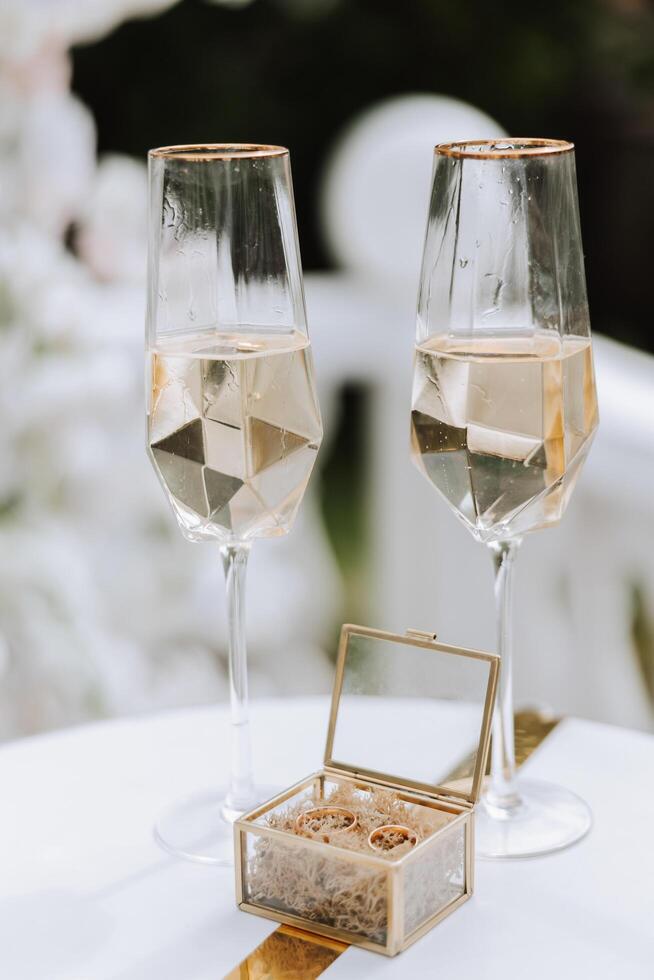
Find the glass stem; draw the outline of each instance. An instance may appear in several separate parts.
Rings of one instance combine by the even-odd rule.
[[[515,755],[512,674],[512,606],[513,563],[522,538],[514,538],[493,543],[489,546],[493,557],[495,576],[494,587],[496,606],[497,636],[497,650],[501,657],[498,691],[493,722],[491,758],[491,776],[485,799],[487,806],[491,808],[493,817],[509,817],[520,805],[520,799],[515,780]]]
[[[231,821],[254,804],[254,792],[249,719],[247,661],[245,627],[245,581],[250,545],[243,542],[233,542],[221,548],[225,577],[228,621],[229,675],[232,732],[231,737],[231,767],[229,785],[222,816]]]

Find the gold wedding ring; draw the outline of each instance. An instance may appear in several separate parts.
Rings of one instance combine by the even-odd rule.
[[[327,806],[309,809],[303,812],[296,818],[295,825],[296,833],[326,834],[353,830],[357,823],[357,818],[355,813],[345,808],[333,806]]]
[[[371,848],[378,851],[389,851],[403,844],[408,843],[413,847],[417,844],[419,837],[417,833],[406,826],[400,825],[383,825],[372,831],[368,838],[368,843]]]

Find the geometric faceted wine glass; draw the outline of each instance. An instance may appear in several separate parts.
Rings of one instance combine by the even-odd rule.
[[[503,659],[492,736],[491,773],[477,820],[477,853],[486,857],[522,857],[550,852],[576,842],[591,828],[591,814],[586,804],[569,789],[516,777],[512,693],[511,594],[514,557],[525,533],[557,524],[562,517],[597,428],[598,416],[577,196],[573,143],[541,139],[506,139],[443,144],[435,148],[433,180],[419,291],[411,427],[412,460],[475,538],[489,547],[494,561],[498,651]]]
[[[185,538],[195,542],[215,542],[222,557],[226,583],[232,735],[230,780],[225,790],[183,801],[165,812],[154,829],[158,842],[171,853],[193,860],[217,864],[233,864],[233,820],[275,792],[253,783],[249,727],[244,602],[246,564],[253,539],[288,533],[303,497],[323,435],[306,322],[302,276],[288,150],[282,147],[252,144],[215,144],[164,147],[149,152],[150,221],[146,353],[148,364],[147,424],[149,457]]]

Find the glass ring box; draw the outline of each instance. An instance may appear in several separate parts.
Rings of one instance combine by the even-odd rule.
[[[498,655],[438,643],[435,635],[412,630],[400,635],[353,625],[342,627],[323,768],[235,821],[237,903],[241,909],[392,956],[412,943],[472,895],[474,854],[474,806],[479,797],[487,757],[499,662]]]

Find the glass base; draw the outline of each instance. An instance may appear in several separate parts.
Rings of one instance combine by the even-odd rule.
[[[590,830],[592,823],[592,813],[587,804],[573,792],[553,784],[538,781],[517,779],[517,788],[520,795],[520,804],[508,812],[490,805],[484,798],[476,809],[476,856],[488,859],[523,858],[547,854],[567,847],[582,839]]]
[[[154,838],[158,845],[173,856],[198,863],[228,867],[234,864],[234,844],[233,821],[241,814],[226,811],[226,790],[194,796],[172,806],[161,815],[154,827]],[[255,798],[248,810],[264,802],[279,792],[278,788],[267,786],[255,786]]]

